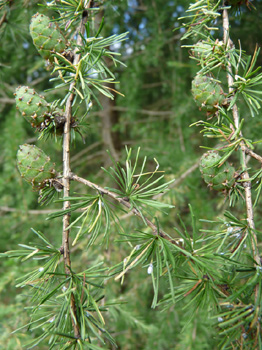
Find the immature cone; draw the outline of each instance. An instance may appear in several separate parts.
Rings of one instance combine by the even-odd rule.
[[[55,109],[51,108],[51,105],[47,103],[43,96],[39,95],[35,90],[30,88],[27,86],[19,86],[14,94],[16,99],[16,105],[19,110],[27,121],[31,124],[31,126],[41,131],[50,125],[51,121],[58,132],[63,127],[65,119],[62,109]]]
[[[192,93],[195,101],[199,108],[207,113],[208,115],[216,113],[218,110],[218,106],[223,105],[226,101],[224,92],[222,88],[214,79],[209,76],[203,76],[199,74],[193,79],[192,85]]]
[[[48,181],[56,176],[56,172],[54,168],[54,164],[50,162],[50,158],[40,149],[34,145],[25,144],[20,146],[20,148],[17,153],[17,162],[19,171],[22,177],[33,186],[33,188],[38,190],[44,187]]]
[[[43,97],[37,94],[35,90],[30,88],[26,86],[21,86],[16,89],[15,98],[17,107],[27,121],[34,127],[39,128],[45,121],[49,116],[50,110],[50,106]]]
[[[30,29],[30,33],[32,37],[35,46],[43,58],[53,63],[52,53],[56,52],[57,53],[61,53],[67,48],[66,40],[57,27],[55,23],[50,21],[49,17],[42,14],[36,13],[31,20]]]
[[[200,162],[200,166],[199,166],[202,176],[204,180],[208,185],[210,187],[218,191],[228,191],[233,185],[235,181],[234,175],[235,171],[234,167],[227,162],[226,162],[221,165],[218,164],[221,158],[218,153],[219,152],[213,151],[209,151],[202,156]]]
[[[202,59],[207,59],[212,56],[211,55],[215,53],[217,55],[222,54],[221,46],[222,48],[223,46],[223,42],[221,41],[204,41],[200,40],[192,47],[191,51],[191,55],[197,58]]]

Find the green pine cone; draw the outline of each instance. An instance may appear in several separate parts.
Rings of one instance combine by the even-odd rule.
[[[216,166],[221,158],[218,153],[219,152],[213,151],[209,151],[202,156],[200,162],[200,169],[201,173],[209,174],[210,175],[214,174],[214,166]]]
[[[16,89],[15,95],[17,108],[22,114],[26,120],[30,123],[32,127],[36,128],[38,131],[42,131],[48,127],[52,126],[51,133],[56,132],[57,135],[63,128],[65,120],[64,114],[62,110],[57,108],[53,108],[50,104],[47,103],[43,96],[39,95],[35,90],[30,88],[26,86],[21,86]]]
[[[211,53],[212,53],[213,46],[206,42],[200,41],[199,41],[192,47],[191,52],[193,56],[200,58],[205,58]]]
[[[218,191],[226,191],[230,189],[234,185],[235,181],[234,175],[235,171],[234,167],[227,162],[223,163],[222,165],[218,165],[218,163],[221,158],[218,153],[219,152],[213,151],[209,151],[202,156],[200,162],[200,171],[204,180],[208,185],[210,187]]]
[[[218,191],[226,189],[229,189],[234,185],[235,181],[234,177],[235,171],[234,167],[233,167],[227,162],[221,166],[221,170],[219,167],[219,171],[217,175],[213,178],[212,183],[213,188]]]
[[[56,176],[56,172],[54,168],[54,164],[50,162],[50,158],[40,149],[34,145],[23,144],[25,145],[20,145],[20,148],[17,153],[17,162],[19,171],[22,177],[33,186],[33,188],[38,190],[44,187],[48,181]]]
[[[52,53],[62,53],[66,49],[67,45],[66,40],[57,27],[55,23],[51,21],[48,17],[42,14],[36,13],[31,20],[30,29],[30,33],[33,40],[35,46],[43,58],[53,63]]]
[[[26,86],[21,86],[16,89],[16,93],[14,94],[16,99],[16,103],[17,107],[24,117],[32,126],[36,128],[40,128],[42,123],[44,123],[47,118],[50,118],[50,106],[43,97],[36,93],[36,91]]]
[[[200,40],[192,47],[191,51],[191,55],[196,58],[205,60],[211,58],[214,53],[219,56],[219,55],[223,55],[223,47],[224,45],[222,41],[215,42],[210,40],[204,41]]]
[[[221,86],[212,78],[208,76],[203,76],[199,74],[193,79],[192,85],[192,93],[195,101],[199,108],[207,113],[208,115],[213,114],[218,111],[218,106],[226,102],[225,95]]]

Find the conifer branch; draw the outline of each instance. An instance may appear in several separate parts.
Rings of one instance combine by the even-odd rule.
[[[167,240],[171,243],[177,246],[181,249],[181,248],[177,240],[171,238],[164,232],[160,229],[151,221],[143,215],[143,218],[142,216],[136,208],[133,208],[128,200],[122,197],[118,197],[118,195],[98,185],[93,183],[90,181],[78,176],[75,174],[71,173],[70,175],[70,179],[76,181],[85,185],[100,192],[102,194],[104,194],[115,200],[122,205],[129,209],[133,214],[146,222],[148,226],[152,229],[154,235],[158,237],[158,235]]]
[[[247,216],[247,221],[249,226],[251,230],[250,231],[252,235],[251,240],[253,257],[255,262],[255,266],[260,265],[260,260],[257,243],[257,236],[255,230],[254,218],[252,198],[251,188],[251,184],[249,174],[247,170],[246,158],[247,148],[243,140],[240,144],[240,155],[242,168],[243,172],[241,175],[242,180],[244,180],[243,185],[245,193],[246,210]],[[223,37],[224,43],[227,48],[231,48],[235,46],[230,38],[229,31],[229,21],[228,10],[224,7],[223,13]],[[229,91],[234,96],[234,91],[233,86],[234,82],[232,66],[230,60],[228,60],[227,67],[227,80]],[[233,117],[236,129],[239,127],[240,121],[239,113],[238,108],[236,102],[232,109]],[[256,285],[255,290],[255,299],[257,299],[259,290],[258,292],[259,285]],[[224,6],[226,2],[224,0]],[[240,131],[240,137],[242,134]],[[251,155],[254,156],[254,154]]]
[[[262,157],[250,149],[246,147],[243,149],[245,149],[245,153],[249,155],[253,158],[260,162],[261,164],[262,162]]]
[[[33,215],[45,215],[53,213],[57,210],[53,209],[49,209],[35,210],[34,209],[30,210],[22,209],[14,208],[6,206],[0,206],[0,214],[1,212],[6,213],[20,213],[25,212],[26,214]]]
[[[242,174],[242,180],[248,180],[244,183],[246,202],[247,218],[249,226],[253,231],[255,228],[253,216],[253,209],[251,192],[251,188],[249,180],[249,173],[245,170],[246,166],[245,153],[246,148],[243,141],[241,145],[242,161],[242,166],[244,171]],[[233,43],[229,35],[229,23],[228,10],[224,8],[223,13],[223,18],[224,42],[227,47],[233,47]],[[233,73],[231,64],[228,59],[227,70],[228,70],[227,75],[227,80],[229,89],[229,93],[234,93],[233,86],[232,88],[234,82],[233,77]],[[239,126],[239,115],[238,108],[235,103],[232,110],[235,126],[237,129]],[[254,258],[258,263],[257,255],[258,257],[257,248],[257,241],[255,233],[252,242],[252,246]],[[242,132],[241,135],[242,137]]]
[[[204,126],[205,136],[220,140],[214,150],[208,152],[183,172],[177,180],[163,183],[163,175],[158,176],[158,161],[155,170],[146,170],[146,156],[141,166],[138,150],[135,163],[131,162],[131,149],[127,151],[126,166],[116,163],[110,170],[102,169],[115,181],[117,188],[102,187],[70,171],[89,152],[101,144],[97,142],[71,157],[71,138],[77,123],[72,123],[78,110],[77,101],[86,102],[89,114],[89,98],[96,98],[92,88],[113,99],[115,90],[107,87],[114,82],[114,71],[109,71],[108,57],[112,58],[112,64],[120,62],[110,50],[111,43],[124,41],[124,34],[103,38],[100,34],[103,27],[103,20],[94,36],[95,29],[86,24],[90,11],[96,11],[94,0],[77,1],[73,0],[61,1],[55,0],[48,3],[52,10],[60,14],[59,20],[66,29],[67,35],[60,33],[63,38],[73,38],[71,42],[67,41],[61,52],[57,45],[50,52],[50,66],[55,59],[55,69],[60,75],[53,80],[59,82],[56,88],[63,87],[67,89],[64,100],[63,125],[52,129],[55,135],[63,135],[63,170],[61,176],[53,168],[47,155],[43,156],[44,166],[36,170],[29,162],[39,160],[34,155],[30,157],[25,147],[36,148],[31,145],[23,145],[24,153],[19,152],[17,159],[22,159],[27,181],[40,190],[40,198],[54,199],[56,189],[53,185],[58,178],[63,186],[63,194],[59,200],[64,209],[54,211],[48,218],[62,218],[62,246],[57,250],[57,243],[40,231],[32,230],[41,243],[20,244],[20,248],[0,255],[17,258],[23,261],[33,258],[41,261],[41,266],[34,266],[32,270],[20,277],[18,287],[30,286],[33,291],[34,311],[26,328],[43,332],[29,348],[37,347],[43,339],[50,348],[79,349],[116,348],[116,343],[105,327],[104,313],[109,306],[115,308],[110,315],[114,318],[123,305],[105,303],[103,288],[108,278],[118,273],[116,280],[121,278],[132,268],[139,264],[148,265],[147,274],[151,276],[153,294],[152,308],[163,305],[164,310],[172,309],[175,302],[183,303],[184,308],[176,308],[177,316],[183,315],[183,321],[207,322],[211,310],[217,336],[212,331],[212,347],[236,347],[256,349],[261,342],[261,294],[259,289],[261,264],[259,257],[253,210],[261,192],[261,171],[256,171],[253,177],[247,170],[248,160],[252,157],[262,165],[262,157],[254,152],[253,142],[243,137],[241,132],[242,122],[237,98],[245,89],[246,73],[243,78],[237,75],[238,66],[252,70],[255,66],[257,54],[250,65],[244,54],[234,48],[229,32],[228,4],[236,3],[235,8],[244,1],[220,1],[198,0],[190,6],[185,18],[192,18],[184,37],[200,35],[202,39],[192,46],[194,57],[202,67],[196,76],[202,79],[199,90],[203,99],[195,100],[207,117],[207,122],[201,120],[194,124]],[[174,207],[170,204],[154,201],[165,195],[168,184],[175,187],[199,167],[203,178],[211,188],[230,198],[230,206],[234,206],[240,196],[246,201],[239,218],[227,210],[221,221],[204,218],[201,230],[192,206],[185,222],[180,218],[180,228],[174,228],[178,235],[170,236],[168,230],[147,212],[146,207],[157,209]],[[113,225],[118,230],[125,230],[122,236],[125,243],[132,243],[132,249],[121,263],[114,263],[110,247],[105,260],[97,250],[96,239],[102,239],[101,232],[109,243]],[[121,225],[123,217],[117,215],[121,205],[127,215],[135,215],[145,230],[132,233]],[[224,42],[214,38],[209,27],[219,15],[222,3]],[[229,94],[211,77],[213,68],[226,69]],[[158,120],[169,119],[172,112],[141,109],[137,112],[149,116],[148,123],[158,116]],[[73,257],[76,250],[80,251],[87,238],[88,242],[88,265],[82,260],[82,267]],[[46,108],[43,131],[49,131],[48,127],[59,99]],[[39,210],[21,210],[0,205],[0,213],[17,212],[28,214],[44,213]],[[241,169],[236,169],[226,161],[235,150],[240,155]],[[87,186],[87,194],[72,197],[72,181],[78,182],[80,187]],[[137,326],[137,319],[129,317],[129,306],[117,319],[117,323],[130,320]],[[257,180],[257,200],[252,204],[251,185]],[[110,110],[125,112],[134,110],[129,108],[110,105]],[[50,178],[35,183],[36,173],[39,178],[44,169]],[[32,103],[19,96],[15,100],[22,101],[26,110]],[[40,118],[40,111],[35,116],[34,111],[24,115],[28,118]],[[107,274],[106,260],[111,262],[113,273]],[[0,102],[10,103],[4,92]],[[194,325],[193,338],[201,336]],[[117,339],[120,347],[125,347],[120,335]],[[45,22],[41,21],[39,31],[41,35]],[[71,243],[73,230],[77,230],[73,244]],[[254,84],[262,79],[262,75],[253,80]],[[157,1],[153,1],[153,15],[157,5]],[[186,342],[181,341],[181,348],[187,348]],[[187,306],[191,314],[181,311]],[[36,46],[39,52],[43,54],[43,47]],[[103,112],[94,112],[95,115],[103,116]],[[22,163],[18,162],[21,175]],[[211,95],[219,95],[209,101]],[[168,291],[162,291],[166,283]],[[225,111],[229,100],[231,106]],[[103,151],[91,154],[90,158]],[[4,3],[10,3],[15,0],[8,0]]]
[[[66,120],[64,125],[63,146],[63,180],[64,192],[63,194],[64,198],[69,197],[70,191],[70,176],[69,178],[70,170],[70,134],[72,114],[72,106],[75,95],[74,88],[76,84],[76,79],[70,85],[69,90],[71,93],[68,98],[66,103],[65,112],[65,116]],[[69,237],[70,231],[68,228],[70,224],[70,213],[68,213],[63,216],[63,234],[61,252],[63,255],[65,272],[69,275],[71,274],[71,261],[70,256]],[[85,24],[87,21],[88,16],[84,15],[81,20],[78,32],[77,45],[74,51],[74,58],[73,65],[75,66],[79,63],[81,55],[77,53],[82,43],[81,34],[83,37],[85,30]],[[79,325],[77,323],[76,306],[75,299],[72,293],[70,303],[73,315],[71,317],[74,330],[74,334],[76,338],[81,338]],[[66,210],[70,208],[70,201],[65,200],[63,206],[63,210]],[[89,1],[87,8],[89,9],[91,5],[92,1]]]
[[[7,12],[8,11],[4,12],[4,13],[1,18],[0,21],[0,28],[6,20]]]

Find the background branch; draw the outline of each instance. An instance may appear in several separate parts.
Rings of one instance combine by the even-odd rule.
[[[56,210],[55,209],[51,209],[35,210],[26,210],[15,208],[13,208],[5,206],[0,206],[0,212],[8,213],[11,212],[25,212],[26,214],[35,215],[43,214],[44,215],[50,214],[56,212]]]

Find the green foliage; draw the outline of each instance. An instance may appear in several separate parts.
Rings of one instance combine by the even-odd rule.
[[[104,231],[104,239],[108,240],[108,235],[110,232],[111,225],[114,224],[117,230],[121,230],[121,229],[118,223],[118,218],[113,209],[114,209],[111,202],[106,200],[103,196],[103,194],[96,195],[87,195],[79,197],[67,197],[63,200],[70,200],[72,203],[71,207],[68,209],[53,213],[49,215],[49,220],[57,217],[62,216],[66,213],[70,213],[80,209],[82,212],[76,219],[72,221],[69,227],[73,229],[73,230],[77,230],[75,238],[72,243],[73,247],[83,235],[88,234],[90,235],[89,240],[87,247],[93,245],[99,234]],[[81,226],[77,226],[80,224],[81,222]]]
[[[70,26],[74,25],[74,26],[80,22],[81,18],[81,16],[85,15],[86,16],[87,1],[82,1],[80,2],[76,0],[68,0],[61,3],[62,2],[52,1],[48,2],[47,5],[50,10],[54,10],[58,12],[59,12],[60,17],[57,18],[58,21],[61,21],[61,25],[67,24],[66,25],[66,29],[70,29]],[[91,9],[96,11],[100,9],[97,7],[92,6]]]
[[[235,80],[233,85],[234,91],[234,95],[232,99],[229,108],[230,110],[239,97],[239,95],[242,96],[248,107],[250,111],[251,116],[253,117],[257,114],[259,114],[258,110],[261,108],[260,104],[261,100],[260,96],[261,94],[261,90],[255,90],[256,87],[262,84],[262,73],[257,74],[260,69],[260,67],[255,68],[255,66],[260,50],[256,48],[253,57],[249,56],[244,64],[244,70],[242,74],[238,76],[238,70],[236,71]]]
[[[144,159],[140,170],[136,174],[140,150],[138,149],[134,164],[132,164],[131,159],[132,150],[126,149],[127,156],[125,163],[125,168],[122,168],[121,165],[114,162],[114,168],[110,168],[111,172],[104,169],[107,174],[109,174],[119,189],[109,188],[109,190],[115,193],[129,202],[131,206],[131,209],[136,208],[143,217],[141,210],[141,206],[146,207],[150,207],[158,209],[172,208],[172,206],[153,200],[147,198],[155,196],[168,190],[168,185],[172,183],[173,180],[163,184],[159,184],[162,179],[163,179],[164,175],[157,177],[154,176],[159,173],[158,169],[159,165],[156,159],[154,159],[156,166],[155,170],[151,172],[145,171],[146,161],[146,156]]]
[[[183,25],[187,30],[185,34],[183,35],[182,40],[186,39],[192,36],[194,37],[196,36],[205,37],[210,35],[210,31],[218,29],[211,25],[221,16],[218,11],[220,4],[221,6],[221,1],[209,0],[211,1],[205,0],[200,0],[195,3],[190,5],[186,13],[190,14],[179,19],[186,19],[188,23],[186,23]]]
[[[74,89],[80,99],[81,100],[86,102],[87,109],[91,96],[95,98],[92,88],[96,89],[104,95],[112,99],[114,98],[112,91],[115,91],[105,84],[107,83],[111,84],[115,83],[115,75],[108,69],[104,60],[106,58],[112,60],[113,64],[122,63],[117,59],[115,58],[118,54],[107,49],[110,45],[119,43],[126,39],[126,33],[119,35],[113,35],[107,38],[99,37],[103,24],[100,27],[93,37],[90,37],[91,35],[90,29],[88,24],[86,24],[86,34],[88,39],[82,37],[83,42],[83,46],[80,48],[81,58],[77,64],[73,64],[65,57],[57,52],[54,54],[57,59],[53,73],[54,72],[59,71],[59,78],[52,79],[52,81],[62,80],[62,83],[56,85],[56,88],[67,87],[73,82],[75,81],[76,85]],[[66,101],[71,92],[68,92],[62,103]],[[96,99],[98,103],[100,102]]]
[[[163,7],[162,1],[132,3],[99,1],[90,5],[88,1],[52,1],[41,9],[46,25],[41,24],[35,41],[44,40],[38,48],[52,63],[53,71],[45,72],[43,59],[37,53],[29,36],[30,18],[38,11],[34,3],[24,0],[15,5],[13,1],[4,1],[1,5],[6,19],[0,24],[0,33],[6,52],[2,50],[1,76],[7,83],[0,88],[2,133],[0,138],[3,148],[0,165],[3,175],[0,183],[2,224],[1,245],[3,249],[0,286],[2,305],[9,305],[6,312],[0,313],[2,338],[0,346],[10,349],[22,349],[22,342],[27,348],[50,349],[153,349],[261,349],[261,267],[258,258],[261,234],[255,227],[260,228],[261,158],[258,154],[260,150],[260,92],[261,76],[257,67],[260,57],[253,40],[255,17],[244,5],[241,9],[243,21],[230,17],[231,27],[226,39],[222,41],[222,11],[229,11],[229,6],[224,9],[221,1],[200,0],[191,5],[188,1],[169,2]],[[70,113],[71,163],[68,173],[53,174],[48,181],[37,170],[44,160],[44,170],[53,168],[43,152],[50,154],[59,166],[61,159],[62,138],[55,137],[43,143],[51,134],[57,136],[61,134]],[[29,85],[30,96],[26,102],[39,97],[33,93],[35,84],[38,91],[45,91],[44,110],[31,110],[30,103],[19,108],[28,121],[36,114],[41,137],[14,111],[12,95],[19,84]],[[40,176],[39,202],[51,207],[38,210],[36,195],[22,182],[16,169],[16,147],[25,142],[30,149],[40,149],[29,145],[34,142],[43,149],[37,159],[27,154],[23,158],[27,179],[35,184],[35,177]],[[246,44],[247,51],[256,53],[250,57],[239,44],[236,49],[229,39],[235,36]],[[190,90],[195,75],[198,79],[196,99],[201,111],[196,108]],[[69,196],[59,192],[68,177],[72,183]],[[181,36],[190,50],[191,63],[186,50],[181,50],[179,41]],[[115,147],[110,164],[103,147]],[[204,180],[212,187],[223,191],[227,198],[208,190]],[[210,150],[211,160],[199,151],[200,145]],[[37,227],[33,243],[28,233],[31,226]],[[55,41],[46,34],[50,25],[54,30]],[[252,226],[250,211],[254,210],[256,226]],[[83,148],[82,139],[73,137],[77,131],[87,143]],[[120,148],[124,143],[132,146],[121,153]],[[241,23],[241,34],[232,32]],[[120,96],[118,81],[126,98]],[[71,221],[61,228],[62,219]],[[179,27],[178,16],[186,23]],[[57,115],[63,119],[58,127]],[[159,162],[166,176],[159,171]],[[19,293],[14,297],[15,284]],[[172,33],[173,21],[177,31]],[[251,197],[255,198],[254,203],[248,202]],[[88,129],[81,128],[88,123]]]

